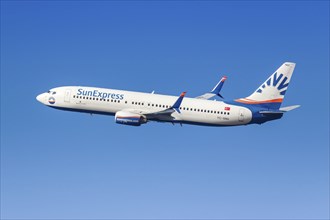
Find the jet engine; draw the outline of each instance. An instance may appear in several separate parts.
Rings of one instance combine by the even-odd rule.
[[[119,124],[129,125],[134,126],[139,126],[147,122],[147,120],[145,116],[133,113],[122,111],[118,111],[115,115],[115,122]]]

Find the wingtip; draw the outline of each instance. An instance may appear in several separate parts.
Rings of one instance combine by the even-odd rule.
[[[182,92],[180,96],[180,97],[184,97],[187,92]]]

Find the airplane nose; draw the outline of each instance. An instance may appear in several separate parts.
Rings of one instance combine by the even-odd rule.
[[[36,98],[39,102],[43,103],[44,101],[44,94],[39,94]]]

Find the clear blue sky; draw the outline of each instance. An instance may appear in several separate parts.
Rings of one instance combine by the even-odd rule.
[[[108,218],[142,218],[293,219],[329,219],[329,1],[281,1],[277,2],[215,1],[136,1],[1,1],[1,218],[59,219]],[[285,61],[297,62],[296,68],[283,105],[301,104],[302,107],[287,114],[280,120],[261,125],[225,128],[215,128],[184,125],[183,127],[159,123],[150,123],[137,128],[115,124],[113,117],[64,112],[45,107],[36,101],[35,96],[54,87],[68,85],[84,85],[141,91],[177,95],[186,90],[189,97],[197,96],[212,88],[222,75],[227,75],[228,79],[222,90],[223,96],[228,99],[244,97],[250,94],[278,67]]]

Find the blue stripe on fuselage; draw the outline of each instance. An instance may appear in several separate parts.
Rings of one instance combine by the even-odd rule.
[[[265,110],[270,110],[279,109],[281,103],[275,103],[255,104],[247,104],[239,102],[232,100],[234,101],[224,101],[224,103],[247,108],[252,112],[252,120],[247,124],[260,124],[264,123],[268,121],[279,119],[283,116],[283,114],[269,115],[265,115],[260,113],[260,111]]]

